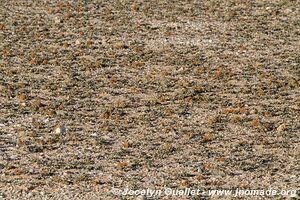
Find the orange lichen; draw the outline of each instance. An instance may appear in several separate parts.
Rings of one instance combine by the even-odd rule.
[[[132,4],[131,7],[132,12],[133,11],[137,11],[138,9],[137,5],[136,4]]]
[[[26,100],[27,98],[28,97],[24,94],[21,94],[17,96],[18,99],[22,101]]]
[[[56,108],[60,110],[64,109],[64,104],[62,103]]]
[[[87,45],[90,46],[91,46],[95,43],[91,40],[89,38],[87,41]]]
[[[35,100],[33,103],[35,106],[40,107],[42,104],[41,100]]]
[[[222,71],[218,69],[218,70],[215,71],[215,76],[216,78],[220,78],[223,77],[223,72]]]
[[[167,107],[167,109],[166,107],[164,111],[165,115],[169,115],[168,116],[173,114],[173,110],[172,109]]]
[[[24,140],[20,138],[19,137],[16,141],[16,146],[19,147],[23,146],[24,144]]]
[[[46,168],[42,168],[40,171],[40,174],[43,176],[49,176],[51,174],[50,170]]]
[[[55,113],[55,111],[53,110],[49,110],[47,113],[47,115],[54,115]]]
[[[205,134],[204,134],[202,138],[203,142],[207,142],[211,141],[213,136],[212,135],[211,133],[207,133]]]
[[[203,167],[204,170],[210,170],[212,167],[212,165],[210,164],[204,164]]]
[[[219,161],[217,162],[224,163],[225,162],[225,158],[221,157],[223,158],[218,158],[217,160]]]
[[[102,182],[98,179],[92,179],[90,182],[91,185],[95,186],[100,184]]]
[[[243,114],[247,113],[247,109],[245,108],[239,108],[239,113]]]
[[[143,66],[146,64],[144,62],[140,61],[134,61],[132,65],[134,68],[138,68]]]
[[[110,113],[106,111],[107,112],[103,112],[100,117],[102,119],[108,119],[110,117]]]
[[[198,181],[202,181],[204,179],[203,175],[199,175],[194,178]]]
[[[122,169],[126,167],[127,165],[128,167],[128,162],[124,161],[126,162],[120,162],[116,163],[116,167],[119,169]]]
[[[182,180],[180,185],[183,187],[188,187],[189,186],[189,182],[186,180]]]
[[[158,99],[160,103],[163,103],[167,101],[165,97],[161,96],[163,97],[161,97]]]
[[[242,119],[240,115],[236,115],[232,117],[232,122],[240,122]]]
[[[262,88],[258,88],[257,91],[258,96],[260,96],[261,97],[264,93]]]
[[[256,127],[260,125],[260,120],[256,118],[257,119],[253,119],[250,123],[250,124],[252,127]]]
[[[122,145],[122,147],[126,149],[129,148],[130,144],[129,146],[129,142],[126,141],[126,143],[125,141]]]
[[[2,51],[2,55],[6,57],[9,55],[9,52],[5,47]]]

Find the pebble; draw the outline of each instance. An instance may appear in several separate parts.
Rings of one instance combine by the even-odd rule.
[[[12,160],[16,160],[17,159],[17,155],[13,155],[9,158]]]
[[[98,136],[98,134],[96,133],[91,133],[91,136]]]
[[[61,134],[66,132],[66,129],[64,125],[57,125],[55,128],[55,133],[57,134]]]
[[[57,24],[61,23],[61,19],[60,21],[59,17],[55,17],[54,22]]]
[[[285,124],[281,124],[277,129],[277,132],[281,132],[285,130]]]
[[[81,44],[80,40],[76,40],[75,43],[76,45],[80,45]]]

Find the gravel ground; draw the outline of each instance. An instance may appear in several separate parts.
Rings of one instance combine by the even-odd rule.
[[[0,0],[0,199],[234,199],[234,196],[211,196],[204,194],[197,196],[159,196],[151,197],[121,195],[117,193],[128,188],[134,190],[150,189],[163,190],[167,188],[179,189],[192,188],[207,191],[211,189],[283,189],[298,190],[300,185],[300,26],[300,1],[219,1],[199,1],[195,0],[177,1],[163,0],[139,1],[50,1]],[[235,199],[286,199],[281,195],[268,197],[241,196]]]

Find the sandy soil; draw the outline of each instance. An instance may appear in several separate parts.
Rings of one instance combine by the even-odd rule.
[[[198,196],[147,197],[139,196],[124,196],[117,193],[128,188],[133,190],[170,188],[177,189],[192,188],[207,191],[211,189],[299,189],[300,183],[300,83],[300,1],[199,1],[195,0],[183,1],[154,0],[148,1],[32,1],[18,0],[10,1],[0,0],[0,199],[190,199],[234,199],[232,196],[212,197],[206,194]],[[261,197],[243,197],[235,199],[285,199],[285,196]],[[56,131],[56,125],[64,125],[66,131]]]

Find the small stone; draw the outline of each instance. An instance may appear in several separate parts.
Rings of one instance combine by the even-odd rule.
[[[99,134],[95,133],[91,133],[91,136],[95,137],[96,136]]]
[[[57,24],[61,23],[61,19],[60,21],[59,17],[55,17],[54,22]]]
[[[285,124],[281,124],[281,125],[277,127],[277,132],[281,132],[285,130]]]
[[[64,125],[62,124],[58,124],[60,125],[55,126],[55,133],[57,134],[61,134],[66,132],[66,129]]]
[[[80,40],[76,40],[75,43],[76,45],[80,45],[81,44]]]

